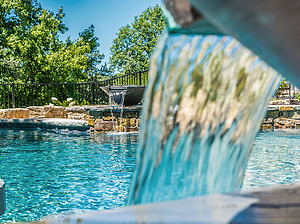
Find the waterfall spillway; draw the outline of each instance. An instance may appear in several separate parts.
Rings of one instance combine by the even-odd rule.
[[[110,88],[108,92],[109,98],[109,102],[110,110],[112,118],[114,132],[118,131],[117,130],[115,126],[114,115],[114,110],[115,112],[116,108],[120,108],[120,122],[118,123],[122,124],[123,114],[124,105],[124,101],[127,90],[126,88],[119,88],[121,89],[116,89],[110,90]],[[122,128],[118,129],[121,130]],[[114,99],[114,100],[111,99],[115,98]],[[114,101],[115,103],[112,102]],[[118,105],[115,105],[116,104]]]
[[[164,34],[157,46],[157,48],[152,57],[149,75],[149,81],[145,97],[140,134],[140,144],[137,154],[137,165],[128,200],[129,204],[150,202],[175,199],[198,195],[227,192],[237,190],[241,186],[245,169],[251,148],[268,103],[280,80],[280,75],[246,48],[230,36],[205,36]]]

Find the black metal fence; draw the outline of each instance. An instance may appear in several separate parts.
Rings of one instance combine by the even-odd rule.
[[[147,85],[148,79],[148,71],[144,71],[142,72],[138,72],[113,78],[99,82],[79,83],[48,83],[26,84],[19,84],[15,83],[7,84],[0,84],[0,108],[4,109],[7,108],[21,108],[31,106],[37,106],[52,104],[52,97],[57,98],[61,103],[69,98],[72,98],[80,103],[84,102],[93,105],[103,105],[108,104],[109,100],[107,94],[99,87],[117,85]]]

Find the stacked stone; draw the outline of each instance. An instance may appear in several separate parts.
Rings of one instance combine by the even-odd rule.
[[[266,116],[263,122],[262,123],[262,129],[284,129],[291,128],[300,129],[300,105],[287,105],[289,106],[281,105],[270,105],[267,112]]]
[[[286,118],[265,118],[265,119],[262,124],[262,128],[263,130],[270,129],[300,129],[300,120],[296,119]]]
[[[0,119],[24,119],[29,118],[29,110],[27,109],[17,108],[19,109],[1,109],[0,112]]]
[[[67,107],[65,108],[67,113],[68,119],[86,120],[88,120],[90,118],[89,113],[90,112],[84,109],[86,108],[79,106],[73,106],[71,107]]]
[[[71,107],[51,106],[47,105],[45,106],[33,106],[25,108],[7,109],[1,109],[0,112],[0,119],[22,119],[49,118],[64,118],[82,120],[86,120],[90,119],[89,112],[84,109],[84,108],[76,106],[75,107]]]
[[[290,99],[292,100],[286,99],[282,99],[284,100],[274,100],[270,102],[270,105],[292,105],[290,104],[295,105],[299,105],[300,103],[298,99]]]
[[[103,113],[101,118],[97,119],[89,119],[89,124],[91,128],[90,130],[94,132],[113,132],[111,131],[120,132],[135,132],[139,131],[140,123],[141,118],[140,117],[139,112],[132,111],[128,111],[123,114],[124,118],[113,116],[108,112]]]

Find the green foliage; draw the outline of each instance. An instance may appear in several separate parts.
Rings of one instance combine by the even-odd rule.
[[[158,40],[164,29],[166,25],[166,22],[164,17],[162,8],[157,5],[156,6],[147,8],[141,15],[135,17],[134,21],[131,25],[127,25],[121,28],[118,33],[116,38],[113,40],[113,44],[110,50],[112,57],[110,58],[110,62],[112,69],[124,74],[132,73],[138,71],[148,70],[151,55]]]
[[[90,105],[90,103],[84,99],[81,103],[80,105]]]
[[[94,26],[92,25],[87,29],[80,33],[78,38],[73,41],[69,38],[65,41],[59,40],[59,35],[69,30],[63,23],[63,19],[65,15],[61,7],[56,14],[48,10],[43,9],[39,3],[35,0],[1,0],[0,9],[0,82],[3,83],[15,82],[24,83],[42,83],[75,82],[86,81],[97,68],[104,56],[98,49],[99,45],[98,40],[94,35]]]
[[[289,85],[286,79],[284,78],[283,78],[280,84],[279,89],[283,89],[288,87]]]
[[[54,106],[60,106],[67,107],[71,106],[86,105],[90,105],[90,103],[86,100],[84,99],[81,103],[78,101],[71,98],[68,99],[63,101],[62,102],[53,97],[52,96],[52,101]]]
[[[87,67],[85,71],[88,75],[89,79],[93,81],[95,74],[99,74],[101,70],[98,68],[104,57],[104,55],[100,53],[99,49],[98,49],[100,45],[98,42],[98,38],[96,36],[95,38],[94,32],[95,28],[94,25],[91,25],[90,27],[79,34],[80,38],[89,46],[89,50],[90,50],[87,60]]]
[[[300,102],[300,94],[299,93],[295,95],[295,98],[299,100]]]
[[[105,63],[101,65],[100,69],[95,69],[95,72],[92,73],[90,77],[90,81],[97,82],[101,81],[106,80],[112,77],[113,73],[113,72],[107,63],[105,61]]]
[[[54,104],[53,102],[54,106],[58,106],[69,107],[69,102],[65,101],[61,102],[57,100],[56,102],[55,100]]]

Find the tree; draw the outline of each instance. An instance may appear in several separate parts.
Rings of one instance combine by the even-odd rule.
[[[162,8],[157,5],[156,6],[148,8],[141,13],[141,15],[135,17],[134,21],[131,25],[127,25],[121,28],[117,34],[117,38],[114,39],[112,47],[110,48],[111,54],[110,62],[112,69],[125,74],[134,72],[138,71],[147,70],[149,66],[150,58],[156,44],[166,25],[166,22],[164,17]]]
[[[87,68],[85,72],[88,74],[89,78],[89,79],[93,79],[93,76],[100,73],[100,71],[99,66],[102,61],[104,58],[104,54],[101,54],[99,48],[100,44],[98,42],[99,38],[95,37],[94,32],[95,28],[94,25],[92,25],[87,29],[86,29],[82,32],[79,35],[85,43],[89,46],[90,50],[89,55],[87,61]]]
[[[105,63],[101,65],[99,69],[94,73],[93,74],[90,78],[92,82],[93,81],[96,82],[106,80],[107,78],[111,78],[113,76],[113,72],[108,64],[105,61]]]
[[[94,36],[94,26],[92,25],[87,29],[80,33],[78,38],[73,41],[69,38],[65,41],[59,40],[59,35],[67,31],[68,29],[63,22],[64,15],[63,8],[59,8],[58,13],[55,14],[48,10],[43,9],[39,3],[35,0],[1,0],[0,11],[0,82],[10,82],[15,81],[26,83],[51,82],[78,82],[88,80],[89,77],[97,68],[104,56],[98,49],[99,45],[98,38]]]
[[[15,80],[20,77],[20,71],[21,61],[15,56],[13,51],[9,46],[11,39],[15,40],[17,35],[24,35],[21,31],[20,27],[28,27],[28,24],[32,23],[32,15],[36,13],[36,11],[40,10],[40,6],[37,2],[25,1],[17,1],[1,0],[0,9],[0,69],[1,73],[0,80],[2,82],[11,82]]]

